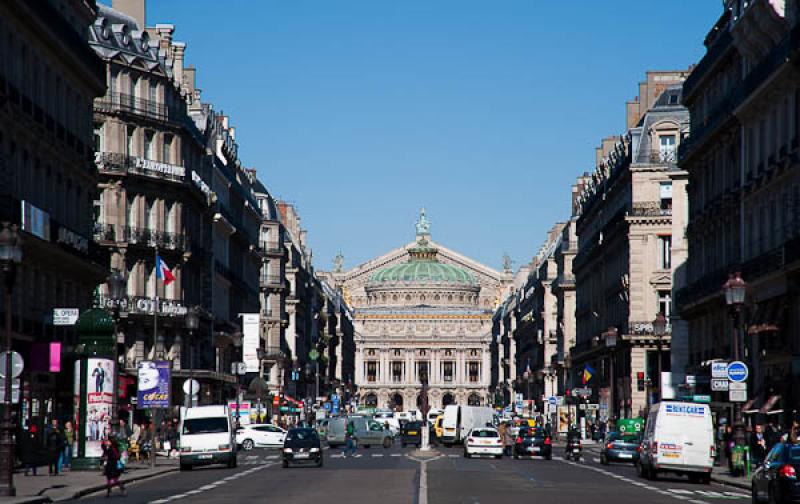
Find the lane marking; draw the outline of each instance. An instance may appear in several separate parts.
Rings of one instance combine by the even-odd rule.
[[[172,501],[181,499],[211,490],[215,489],[219,487],[242,477],[275,465],[273,464],[264,464],[229,476],[184,493],[176,494],[165,498],[149,501],[149,504],[164,504]]]
[[[371,455],[373,458],[377,458],[382,457],[385,455],[381,454],[373,454]]]
[[[404,455],[400,453],[394,453],[390,455],[392,456],[390,457],[401,457]]]

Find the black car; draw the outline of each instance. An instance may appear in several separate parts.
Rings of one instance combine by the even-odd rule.
[[[293,428],[287,433],[282,450],[283,456],[283,467],[286,468],[291,464],[303,464],[312,463],[319,467],[323,467],[323,458],[321,442],[316,430],[309,428]]]
[[[410,444],[420,447],[422,440],[422,435],[423,423],[419,421],[411,421],[403,424],[401,428],[401,445],[404,447]]]
[[[539,456],[543,457],[547,460],[551,460],[552,456],[552,441],[549,433],[546,429],[530,427],[520,427],[513,449],[513,458],[517,459],[522,456]]]
[[[800,502],[800,482],[797,477],[800,467],[800,445],[785,443],[778,443],[770,451],[766,457],[764,463],[757,468],[752,477],[752,501],[757,502],[781,503]]]
[[[636,463],[639,458],[639,447],[641,441],[637,435],[627,435],[617,432],[610,432],[603,441],[600,454],[600,460],[602,464],[608,464],[611,462],[619,462]]]

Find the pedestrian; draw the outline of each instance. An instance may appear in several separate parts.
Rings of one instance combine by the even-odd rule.
[[[45,445],[48,452],[49,475],[54,476],[58,476],[60,472],[65,442],[64,441],[64,435],[59,425],[58,419],[53,418],[50,425],[45,432]]]
[[[20,460],[24,467],[24,475],[28,477],[29,471],[32,471],[33,476],[37,476],[37,469],[41,452],[41,445],[37,427],[34,423],[28,429],[18,440],[18,451]]]
[[[119,486],[122,495],[126,495],[125,487],[119,479],[125,469],[121,460],[121,453],[117,439],[115,437],[111,437],[103,443],[103,447],[104,469],[103,473],[107,480],[106,484],[107,492],[106,497],[110,497],[113,486]]]
[[[504,432],[502,439],[504,447],[504,455],[508,456],[512,455],[512,449],[514,442],[514,440],[511,429],[507,426]]]
[[[168,451],[168,457],[172,458],[178,455],[178,435],[177,420],[174,419],[168,423],[166,436],[169,443],[170,447]]]
[[[726,459],[728,464],[729,471],[732,475],[734,472],[732,455],[732,451],[734,442],[733,428],[729,425],[726,425],[724,434],[723,435],[724,450]]]
[[[66,421],[64,428],[64,447],[62,459],[63,459],[62,468],[71,469],[71,463],[73,455],[73,446],[75,439],[75,432],[71,421]]]
[[[504,447],[504,455],[505,453],[505,438],[506,432],[508,429],[506,422],[502,422],[497,428],[500,440],[503,443]]]
[[[764,435],[762,425],[760,424],[756,424],[754,430],[751,434],[750,443],[750,451],[752,459],[755,465],[760,465],[763,461],[767,452],[766,443],[766,439]]]
[[[349,452],[350,456],[354,456],[356,452],[356,444],[357,440],[355,434],[355,427],[353,421],[349,420],[346,427],[345,432],[345,443],[346,447],[342,454],[346,458]]]

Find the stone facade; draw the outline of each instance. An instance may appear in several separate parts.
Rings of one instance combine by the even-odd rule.
[[[430,241],[429,226],[423,213],[417,228],[417,240],[350,270],[332,274],[353,309],[356,334],[355,380],[362,404],[401,409],[417,409],[421,403],[421,375],[427,374],[429,385],[429,405],[440,408],[449,403],[486,405],[489,401],[490,369],[491,315],[505,285],[510,279],[505,275]]]

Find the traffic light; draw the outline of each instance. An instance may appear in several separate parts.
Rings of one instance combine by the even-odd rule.
[[[638,391],[644,391],[645,389],[645,373],[643,372],[637,372],[637,387]]]
[[[566,389],[565,394],[566,397],[571,397],[571,391],[570,389]]]

